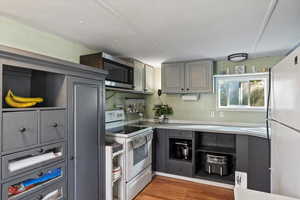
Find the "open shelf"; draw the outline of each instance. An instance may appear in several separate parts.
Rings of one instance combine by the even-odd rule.
[[[179,159],[173,158],[169,158],[169,160],[171,160],[172,162],[172,160],[180,162],[188,163],[192,163],[192,160]]]
[[[67,81],[65,75],[61,74],[43,71],[31,69],[23,68],[21,66],[17,66],[3,65],[3,83],[2,81],[3,86],[2,95],[4,99],[9,89],[11,89],[16,96],[27,97],[42,97],[44,100],[44,102],[40,103],[33,107],[29,108],[12,108],[7,104],[3,98],[3,103],[2,108],[6,111],[32,110],[44,108],[59,108],[66,107],[67,103],[66,91],[67,89]]]
[[[196,148],[196,152],[202,152],[211,153],[215,153],[227,155],[235,155],[236,153],[234,148],[223,147],[213,146],[200,146],[200,148],[199,146],[197,150]]]
[[[229,184],[233,185],[235,182],[235,177],[234,173],[232,173],[226,176],[221,176],[213,174],[208,174],[207,172],[200,170],[199,170],[195,173],[195,177],[198,178],[204,179],[206,180],[219,182],[227,184]]]

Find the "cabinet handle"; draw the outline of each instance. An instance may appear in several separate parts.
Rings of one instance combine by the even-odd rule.
[[[42,200],[44,197],[45,196],[41,195],[38,197],[38,200]]]
[[[181,88],[182,91],[184,91],[184,88]]]
[[[27,128],[23,127],[18,130],[22,133],[23,133],[27,130],[25,129]]]
[[[38,150],[39,153],[43,153],[44,151],[44,149],[42,148]]]
[[[41,172],[37,175],[40,177],[44,175],[44,174],[45,173]]]
[[[187,92],[188,91],[191,89],[187,88]]]
[[[70,159],[71,160],[73,161],[75,158],[74,156],[71,156]]]
[[[52,127],[56,128],[57,126],[58,128],[58,123],[54,122],[52,125]]]

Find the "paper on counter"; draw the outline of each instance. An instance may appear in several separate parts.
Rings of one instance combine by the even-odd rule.
[[[56,158],[63,155],[62,154],[61,152],[58,153],[50,152],[45,154],[44,154],[28,158],[22,159],[23,160],[14,161],[10,163],[9,164],[8,168],[10,172],[12,172],[28,167],[45,161]]]

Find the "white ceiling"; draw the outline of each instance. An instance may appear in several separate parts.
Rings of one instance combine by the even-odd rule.
[[[280,0],[260,40],[258,40],[265,17],[273,0],[186,0],[182,1],[168,0],[61,0],[22,0],[1,0],[0,14],[15,18],[38,29],[56,34],[68,39],[80,42],[91,48],[107,51],[118,55],[135,57],[143,61],[156,66],[165,61],[208,58],[219,58],[235,52],[247,52],[251,54],[258,54],[272,52],[284,52],[281,50],[288,50],[295,46],[300,40],[300,0]],[[256,40],[260,42],[255,45]]]

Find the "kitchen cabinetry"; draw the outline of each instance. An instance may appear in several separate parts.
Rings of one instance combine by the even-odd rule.
[[[188,177],[198,178],[218,182],[229,184],[234,184],[235,178],[235,171],[247,172],[248,176],[248,188],[260,191],[269,192],[270,190],[270,174],[268,166],[269,157],[268,156],[268,139],[240,134],[235,135],[233,134],[210,133],[168,129],[156,129],[154,136],[154,150],[153,163],[154,165],[153,170],[155,171]],[[215,174],[208,174],[205,168],[206,154],[221,155],[226,156],[228,160],[228,174],[223,176]],[[192,140],[192,156],[191,160],[177,159],[175,153],[177,149],[171,148],[172,142],[174,139],[183,140],[177,142]]]
[[[266,192],[270,192],[270,177],[269,164],[268,141],[267,139],[251,136],[247,136],[237,135],[237,171],[247,172],[248,182],[248,188],[251,189]]]
[[[103,189],[104,172],[105,164],[103,161],[104,156],[104,152],[105,133],[101,126],[103,123],[103,82],[77,78],[70,78],[69,83],[69,122],[70,120],[69,129],[72,134],[69,135],[69,169],[69,180],[72,184],[69,185],[70,199],[86,199],[95,200],[104,198],[101,188]]]
[[[193,93],[212,92],[213,86],[212,88],[213,74],[213,61],[207,60],[199,61],[180,63],[164,63],[162,66],[162,91],[165,93]]]
[[[153,155],[154,163],[153,161],[154,165],[153,170],[156,171],[162,172],[166,172],[166,146],[167,130],[165,129],[156,129],[155,132],[154,137],[154,141],[153,143],[155,147],[154,150],[155,148],[154,157]]]
[[[139,61],[135,60],[133,61],[134,65],[134,90],[137,91],[144,92],[145,83],[144,79],[145,81],[145,67],[144,63],[143,63]]]
[[[212,92],[212,86],[213,66],[213,62],[211,61],[199,61],[195,62],[190,62],[185,64],[185,85],[186,91],[191,93],[206,92]]]
[[[0,89],[1,93],[0,104],[0,147],[1,151],[0,158],[1,162],[0,169],[1,173],[0,188],[2,200],[33,199],[41,199],[53,193],[60,199],[83,199],[87,198],[93,200],[104,199],[104,156],[104,123],[102,115],[103,109],[104,80],[107,73],[103,70],[89,67],[7,47],[0,45]],[[44,102],[29,108],[10,108],[3,100],[9,88],[18,96],[35,97],[44,97]],[[33,185],[20,193],[11,192],[13,188],[31,179],[42,181]],[[74,176],[76,180],[76,186],[80,188],[75,191],[73,187],[75,183]],[[51,173],[52,178],[45,180],[45,176]],[[76,165],[77,174],[72,171]]]
[[[184,93],[185,91],[184,75],[185,71],[184,67],[184,63],[164,63],[163,65],[162,63],[161,82],[162,92],[165,93]]]
[[[133,59],[134,67],[134,90],[139,92],[146,93],[153,93],[154,91],[154,68],[151,66],[143,63],[137,60]]]
[[[145,64],[145,76],[144,74],[145,80],[145,86],[144,91],[146,92],[150,92],[150,93],[154,92],[154,68],[152,66]]]
[[[169,130],[167,131],[166,150],[167,154],[166,155],[166,172],[172,174],[189,177],[192,177],[193,171],[193,137],[193,132],[189,131],[173,130]]]

